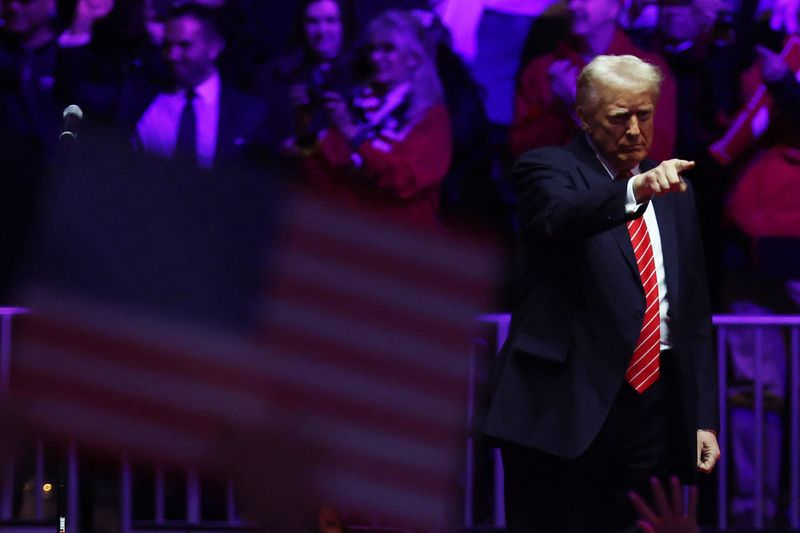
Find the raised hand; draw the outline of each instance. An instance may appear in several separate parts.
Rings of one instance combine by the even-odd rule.
[[[672,192],[686,192],[687,186],[680,174],[680,173],[695,167],[695,162],[677,159],[671,159],[662,162],[657,166],[646,172],[633,177],[633,191],[637,202],[641,203],[649,199],[654,196],[658,196]]]
[[[75,13],[70,27],[70,31],[75,34],[90,33],[95,23],[99,20],[106,17],[114,7],[114,0],[78,0],[75,9]]]
[[[699,528],[697,522],[696,515],[698,496],[698,490],[696,486],[690,487],[688,508],[684,510],[682,490],[679,481],[675,476],[670,476],[670,484],[671,502],[669,501],[659,480],[655,478],[650,479],[656,510],[652,509],[637,493],[632,492],[628,495],[631,502],[638,512],[640,517],[638,524],[641,530],[647,533],[699,533]]]

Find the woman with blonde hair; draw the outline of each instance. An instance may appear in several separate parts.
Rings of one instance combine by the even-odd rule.
[[[449,167],[451,156],[450,122],[435,64],[435,44],[427,35],[421,22],[410,12],[390,10],[373,20],[366,29],[366,54],[370,69],[367,82],[358,88],[350,103],[339,93],[325,92],[323,97],[332,127],[320,135],[320,141],[305,163],[303,171],[312,184],[327,194],[339,194],[344,201],[375,206],[408,222],[426,224],[437,224],[441,183]]]

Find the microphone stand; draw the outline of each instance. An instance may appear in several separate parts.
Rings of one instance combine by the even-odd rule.
[[[80,145],[78,141],[78,130],[83,114],[80,108],[75,105],[70,105],[64,111],[63,115],[64,125],[58,139],[57,159],[59,163],[56,167],[65,172],[72,172],[80,158]],[[72,490],[77,490],[73,483],[67,483],[76,479],[77,472],[73,465],[75,452],[74,441],[69,441],[65,456],[60,465],[58,475],[56,510],[57,516],[57,533],[67,533],[67,526],[77,531],[76,525],[72,523],[74,516],[68,516],[73,509],[69,509],[67,489],[69,484]]]

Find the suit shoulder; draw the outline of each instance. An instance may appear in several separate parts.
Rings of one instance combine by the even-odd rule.
[[[526,152],[518,158],[515,166],[534,164],[538,164],[560,166],[576,162],[575,156],[565,146],[546,146],[533,149]]]

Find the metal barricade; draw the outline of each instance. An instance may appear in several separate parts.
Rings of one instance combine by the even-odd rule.
[[[720,389],[719,405],[721,414],[720,443],[723,453],[718,469],[718,527],[724,530],[730,526],[729,434],[729,369],[726,344],[731,328],[754,328],[755,333],[753,402],[755,426],[755,461],[756,467],[754,528],[764,528],[764,451],[763,332],[770,328],[779,328],[788,340],[788,391],[787,396],[789,428],[789,502],[786,511],[787,525],[793,529],[800,529],[800,316],[759,316],[717,315],[712,318],[716,334]],[[230,530],[244,527],[237,514],[232,480],[227,482],[227,518],[222,522],[208,523],[201,514],[202,489],[198,470],[188,469],[186,477],[186,518],[179,521],[166,520],[165,511],[165,466],[154,464],[154,516],[152,520],[135,520],[133,511],[134,491],[132,461],[124,455],[120,460],[120,533],[128,533],[143,529],[166,528],[186,530],[216,528]],[[491,455],[491,503],[492,515],[488,523],[477,523],[473,516],[476,493],[475,468],[475,435],[467,438],[464,484],[464,524],[466,528],[486,526],[501,528],[505,525],[503,498],[503,472],[499,452],[495,449]],[[474,344],[470,359],[470,393],[465,415],[471,428],[476,408],[475,400],[480,384],[476,378],[478,365],[486,363],[479,358],[488,353],[493,355],[499,350],[508,334],[510,319],[508,313],[478,316],[476,323],[494,329],[490,345],[484,340]],[[23,308],[0,307],[0,396],[8,395],[10,387],[12,321],[14,317],[29,312]],[[78,492],[79,470],[77,444],[71,441],[66,448],[66,513],[70,524],[76,524],[79,509]],[[0,485],[0,521],[7,523],[13,521],[14,465],[9,464]],[[43,442],[37,441],[35,445],[35,472],[33,484],[36,489],[35,518],[43,519],[42,487],[45,482],[45,454]]]

